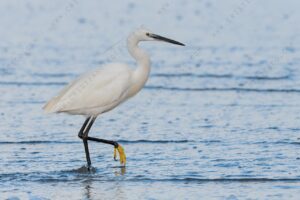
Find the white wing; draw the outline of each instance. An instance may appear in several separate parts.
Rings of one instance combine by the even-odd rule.
[[[83,75],[76,79],[64,88],[57,96],[52,99],[44,106],[44,110],[49,113],[54,112],[69,112],[73,114],[87,114],[86,111],[90,110],[95,109],[100,113],[111,109],[123,101],[127,94],[129,87],[130,87],[132,70],[127,66],[123,64],[109,64],[100,69],[94,70]],[[83,109],[86,113],[82,113]]]

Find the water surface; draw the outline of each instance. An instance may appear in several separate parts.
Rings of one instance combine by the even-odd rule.
[[[2,24],[10,25],[10,29],[0,31],[3,42],[0,47],[0,94],[0,132],[0,186],[1,198],[8,199],[298,199],[300,192],[300,131],[299,120],[300,106],[299,35],[294,24],[300,17],[296,10],[297,1],[289,1],[290,5],[271,1],[260,2],[254,1],[230,1],[226,3],[205,1],[190,2],[180,1],[172,2],[160,1],[156,4],[119,2],[111,5],[93,1],[89,2],[70,1],[63,4],[59,1],[49,1],[45,4],[28,1],[23,2],[1,1]],[[123,43],[130,29],[143,25],[166,34],[187,44],[185,48],[160,44],[145,44],[141,45],[151,54],[153,65],[150,79],[140,94],[113,111],[98,118],[91,131],[92,136],[119,141],[126,150],[128,163],[125,169],[113,160],[113,147],[90,142],[91,157],[95,171],[89,174],[84,170],[85,158],[83,144],[76,136],[84,120],[83,116],[45,115],[40,108],[66,84],[80,74],[110,61],[122,61],[134,66]],[[149,8],[149,13],[141,12],[144,7]]]

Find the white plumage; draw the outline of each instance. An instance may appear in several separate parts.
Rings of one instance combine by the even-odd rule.
[[[88,167],[90,170],[91,164],[87,140],[90,140],[113,145],[115,148],[114,159],[116,156],[116,150],[119,152],[121,164],[125,165],[126,159],[124,149],[118,143],[114,141],[90,137],[88,135],[90,129],[98,115],[106,112],[114,108],[139,92],[145,84],[150,74],[150,60],[146,52],[138,47],[138,43],[141,41],[163,41],[179,45],[183,45],[182,43],[151,33],[145,29],[138,29],[129,36],[127,42],[128,51],[137,62],[137,68],[133,70],[125,64],[119,63],[113,63],[105,65],[100,68],[86,73],[76,79],[64,88],[58,95],[53,98],[44,106],[44,110],[48,113],[57,113],[62,112],[79,115],[85,115],[87,118],[79,132],[78,136],[82,139],[84,144]]]
[[[128,95],[130,89],[133,71],[127,65],[114,63],[106,65],[99,69],[94,70],[84,74],[72,82],[68,85],[55,97],[48,102],[44,108],[46,112],[50,113],[55,112],[65,112],[71,114],[77,114],[91,116],[96,116],[100,114],[108,111],[112,109],[118,105],[126,99]]]
[[[150,60],[147,54],[137,46],[140,41],[152,41],[156,40],[160,41],[164,41],[180,45],[184,44],[151,33],[145,29],[138,29],[129,36],[127,42],[128,50],[132,56],[136,59],[138,66],[135,70],[133,70],[125,64],[119,63],[114,63],[108,64],[100,68],[84,74],[65,87],[58,95],[53,98],[44,106],[44,110],[48,113],[59,112],[65,112],[71,114],[76,114],[80,115],[93,116],[95,117],[114,108],[121,103],[141,90],[148,78],[150,71]]]

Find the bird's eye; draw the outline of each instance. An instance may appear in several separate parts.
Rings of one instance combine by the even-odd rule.
[[[150,33],[147,32],[146,35],[149,36],[150,36]]]

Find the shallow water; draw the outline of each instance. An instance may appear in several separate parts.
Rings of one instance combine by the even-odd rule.
[[[300,17],[294,5],[298,1],[287,1],[291,4],[271,1],[236,1],[223,3],[215,1],[198,1],[193,3],[186,1],[147,3],[130,3],[122,1],[112,5],[92,1],[85,3],[77,1],[69,1],[63,4],[59,1],[31,2],[1,1],[0,9],[2,17],[0,23],[8,26],[9,30],[1,30],[0,35],[3,40],[0,47],[0,92],[2,96],[0,102],[0,149],[0,199],[289,199],[298,199],[300,192],[300,130],[299,121],[300,105],[299,34],[298,27],[293,26]],[[120,168],[118,162],[113,161],[113,147],[91,142],[90,148],[94,170],[91,174],[84,169],[85,159],[83,144],[76,136],[85,118],[77,116],[59,115],[45,115],[41,109],[45,102],[54,95],[67,83],[81,73],[110,61],[122,61],[133,64],[127,53],[123,42],[131,29],[143,25],[187,44],[185,48],[159,44],[142,44],[152,56],[153,65],[150,79],[142,92],[118,108],[98,118],[90,133],[94,137],[117,140],[126,150],[128,161],[126,168]],[[150,10],[146,13],[141,11],[145,6]]]

